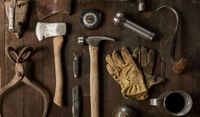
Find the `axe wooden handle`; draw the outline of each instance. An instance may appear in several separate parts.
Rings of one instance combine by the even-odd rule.
[[[90,96],[91,112],[91,117],[99,117],[99,77],[98,62],[98,49],[99,51],[98,47],[94,47],[89,45],[90,61]]]
[[[53,40],[54,52],[55,71],[56,85],[55,89],[54,100],[53,100],[55,104],[59,105],[57,106],[62,106],[63,104],[63,75],[62,71],[61,56],[61,52],[62,46],[64,41],[63,36],[57,36],[56,38],[55,36]]]

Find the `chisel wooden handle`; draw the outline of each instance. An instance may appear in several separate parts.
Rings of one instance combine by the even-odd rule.
[[[62,71],[61,56],[61,52],[62,46],[64,41],[63,36],[57,36],[56,38],[55,36],[53,40],[54,52],[55,72],[56,84],[54,98],[54,103],[58,105],[58,106],[62,106],[63,104],[63,75]]]
[[[91,112],[91,117],[99,117],[99,77],[98,62],[98,47],[94,47],[90,45],[89,45],[90,61],[90,96]]]

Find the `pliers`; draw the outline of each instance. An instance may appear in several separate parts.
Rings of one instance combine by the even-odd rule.
[[[48,92],[44,89],[37,83],[31,80],[29,80],[28,76],[27,78],[24,72],[24,67],[23,63],[27,61],[26,60],[30,58],[31,54],[32,54],[33,48],[29,47],[25,47],[18,53],[13,47],[9,47],[6,49],[6,53],[9,59],[15,63],[15,74],[12,80],[0,90],[0,105],[2,105],[2,102],[3,98],[8,91],[12,88],[14,87],[21,82],[22,82],[35,90],[41,94],[44,100],[43,112],[42,117],[46,117],[50,106],[50,96]],[[2,113],[2,109],[0,109],[0,117],[3,117]]]

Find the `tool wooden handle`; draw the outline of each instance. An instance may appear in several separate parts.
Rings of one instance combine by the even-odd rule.
[[[62,71],[61,56],[61,51],[64,39],[63,40],[63,36],[58,36],[53,39],[54,53],[55,70],[56,80],[56,85],[54,97],[54,103],[58,105],[58,106],[62,106],[63,104],[63,75]]]
[[[98,62],[98,47],[89,46],[90,58],[90,95],[91,111],[91,117],[99,117],[99,77]]]

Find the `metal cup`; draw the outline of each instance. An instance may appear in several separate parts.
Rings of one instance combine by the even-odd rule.
[[[183,116],[187,114],[191,110],[193,103],[191,96],[187,93],[183,91],[179,90],[177,91],[167,91],[163,93],[157,98],[153,98],[149,100],[149,102],[151,106],[155,106],[160,108],[166,112],[174,116]]]

